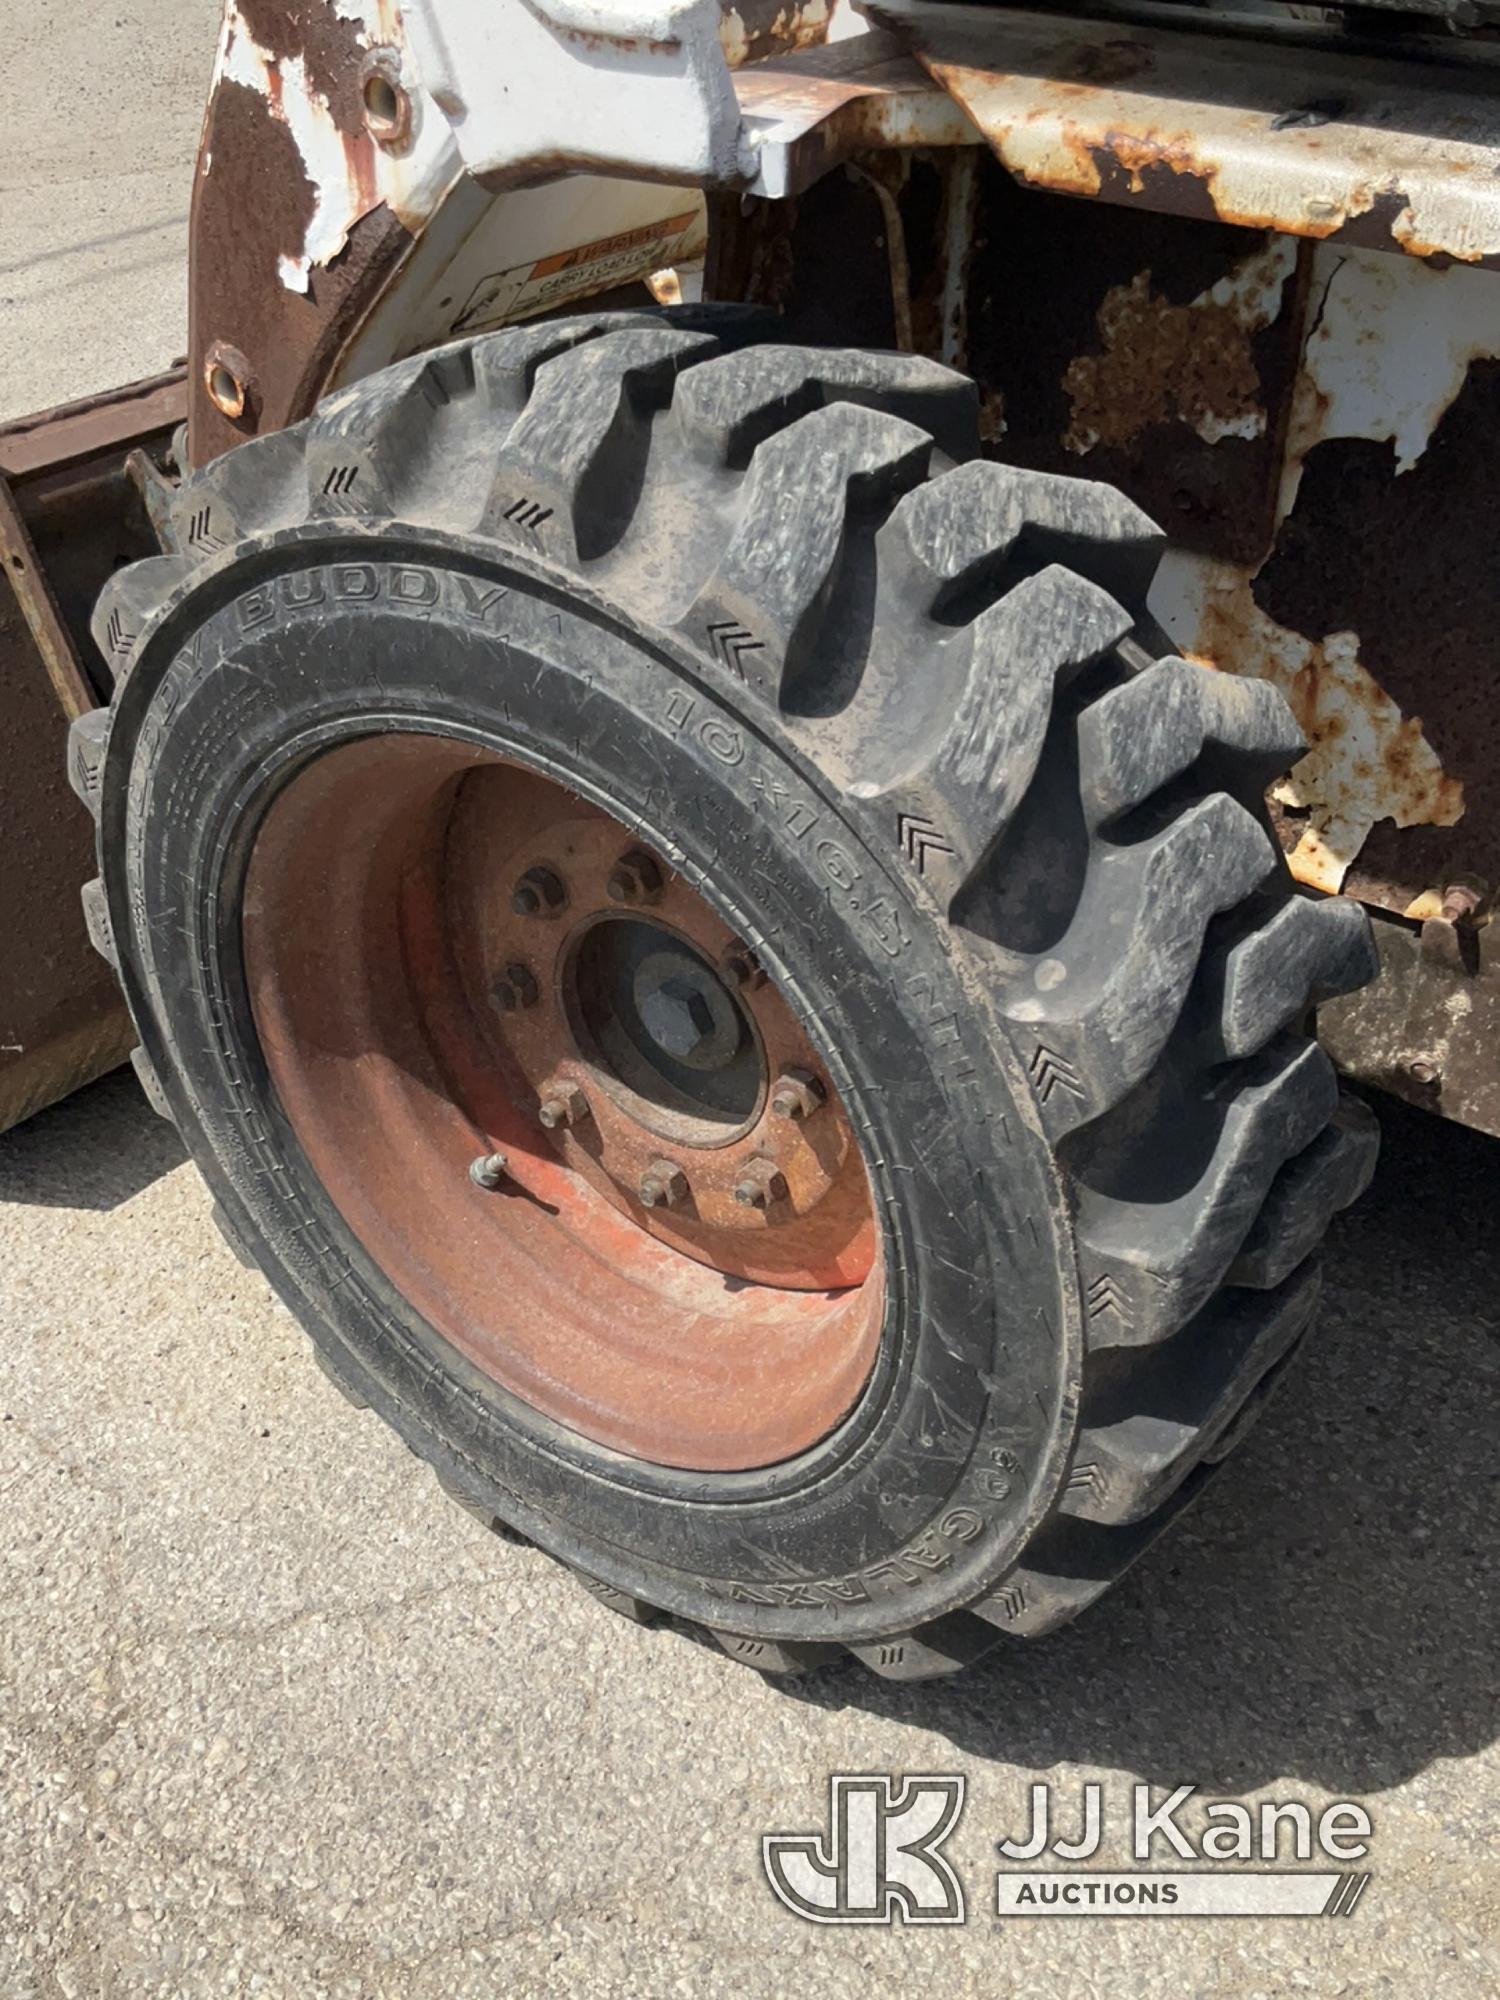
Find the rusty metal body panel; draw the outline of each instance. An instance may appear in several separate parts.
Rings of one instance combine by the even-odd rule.
[[[125,468],[133,451],[164,449],[186,409],[181,372],[0,429],[0,675],[6,702],[5,759],[0,785],[0,938],[0,1130],[4,1130],[124,1061],[135,1039],[116,981],[88,943],[79,900],[80,886],[95,873],[92,828],[66,783],[63,752],[67,718],[97,704],[108,678],[87,629],[96,594],[117,564],[152,552],[156,545],[142,502]]]
[[[1311,748],[1272,801],[1294,872],[1314,891],[1354,893],[1391,921],[1379,994],[1342,1008],[1337,1051],[1348,1070],[1485,1129],[1500,1130],[1500,1063],[1478,958],[1413,954],[1423,920],[1436,921],[1456,884],[1475,890],[1469,933],[1483,938],[1500,867],[1500,591],[1486,544],[1500,500],[1500,273],[1144,209],[1061,199],[1025,188],[990,153],[942,151],[860,155],[786,204],[724,205],[711,266],[729,291],[778,305],[796,334],[913,346],[968,368],[980,383],[987,451],[1001,460],[1116,482],[1165,524],[1172,539],[1150,606],[1178,650],[1210,667],[1271,678],[1286,692]]]
[[[1393,31],[1384,54],[1321,9],[1316,23],[1199,11],[1193,28],[1155,20],[1102,19],[912,0],[629,0],[488,0],[228,0],[194,197],[188,459],[192,464],[305,415],[326,389],[439,342],[600,297],[671,296],[706,250],[705,290],[781,307],[793,335],[910,348],[969,369],[980,382],[986,448],[998,458],[1117,482],[1165,524],[1173,543],[1151,607],[1178,649],[1221,670],[1269,675],[1292,700],[1312,747],[1274,801],[1294,871],[1312,890],[1353,893],[1419,934],[1459,884],[1475,885],[1482,928],[1500,862],[1500,597],[1483,544],[1500,467],[1500,109],[1491,50]],[[70,612],[36,600],[27,615],[54,683],[67,696]],[[649,91],[662,117],[612,115],[601,77]],[[493,55],[511,19],[525,30],[506,63],[456,64],[470,37]],[[1422,1099],[1482,1121],[1481,1096],[1451,1081]],[[553,94],[506,122],[506,100],[540,78]]]
[[[1295,45],[1013,10],[932,5],[872,10],[907,26],[924,66],[961,102],[1003,163],[1019,181],[1042,190],[1168,210],[1245,227],[1493,265],[1500,257],[1500,194],[1493,171],[1500,138],[1500,104],[1482,69],[1370,56],[1350,46]]]

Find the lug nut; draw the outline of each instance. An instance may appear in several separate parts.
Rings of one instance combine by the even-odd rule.
[[[474,1184],[481,1189],[492,1191],[500,1187],[508,1175],[508,1160],[505,1154],[497,1152],[477,1157],[470,1165],[469,1174]]]
[[[1440,1065],[1427,1056],[1418,1056],[1410,1061],[1407,1066],[1408,1074],[1413,1081],[1422,1087],[1430,1087],[1439,1082],[1441,1075]]]
[[[567,891],[561,879],[553,870],[541,866],[528,869],[517,881],[511,897],[511,909],[518,915],[532,917],[553,917],[562,909],[567,899]]]
[[[737,939],[731,942],[721,962],[724,977],[732,984],[744,991],[755,991],[766,983],[766,975],[753,951],[741,941]]]
[[[573,1127],[589,1116],[589,1104],[584,1091],[571,1081],[549,1085],[542,1094],[538,1114],[541,1124],[548,1130]]]
[[[492,987],[492,997],[496,1006],[502,1011],[507,1012],[530,1008],[536,1004],[539,994],[537,981],[528,967],[518,961],[506,965]]]
[[[664,1159],[650,1162],[642,1177],[639,1192],[641,1203],[648,1208],[662,1207],[677,1208],[688,1198],[689,1186],[686,1175],[676,1163]]]
[[[773,1162],[765,1159],[754,1159],[749,1162],[734,1189],[734,1199],[739,1205],[762,1210],[786,1198],[788,1191],[786,1179]]]
[[[606,893],[613,902],[628,905],[646,905],[659,901],[664,885],[663,871],[653,856],[641,850],[630,850],[617,861],[606,881]]]
[[[774,1115],[784,1119],[801,1120],[810,1117],[826,1100],[827,1093],[821,1081],[807,1069],[787,1068],[779,1074],[769,1105]]]

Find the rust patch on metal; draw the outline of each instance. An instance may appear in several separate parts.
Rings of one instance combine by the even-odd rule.
[[[190,262],[190,349],[195,358],[189,417],[189,462],[199,466],[248,436],[282,427],[307,414],[328,379],[337,355],[413,241],[413,231],[380,196],[377,162],[382,156],[366,126],[360,79],[366,55],[361,24],[328,6],[305,7],[294,0],[247,0],[228,15],[194,183]],[[216,405],[207,386],[203,357],[215,341],[240,352],[256,389],[237,416]],[[293,125],[305,114],[320,135],[322,182],[315,182]]]
[[[342,344],[413,239],[407,228],[384,207],[375,208],[354,225],[335,265],[310,270],[307,293],[290,292],[280,279],[280,259],[300,255],[315,202],[296,143],[264,97],[242,85],[222,81],[215,90],[205,130],[204,154],[212,166],[195,181],[191,233],[190,348],[201,357],[216,340],[238,349],[256,376],[258,404],[236,420],[214,406],[200,365],[190,387],[189,458],[199,466],[254,433],[283,427],[309,413]]]
[[[1325,893],[1338,893],[1377,820],[1390,819],[1397,827],[1452,826],[1464,813],[1464,787],[1445,772],[1419,717],[1405,715],[1362,660],[1360,633],[1341,629],[1312,640],[1278,623],[1259,606],[1251,579],[1224,576],[1220,588],[1206,589],[1193,622],[1204,664],[1270,680],[1282,690],[1307,741],[1308,751],[1273,793],[1280,804],[1295,809],[1289,862],[1298,880]]]
[[[1271,534],[1285,412],[1301,342],[1306,278],[1302,258],[1286,239],[1252,238],[1239,230],[1151,212],[1053,200],[1018,185],[989,153],[979,155],[972,247],[964,261],[966,358],[981,387],[988,445],[1008,462],[1115,482],[1161,522],[1177,544],[1248,566],[1262,558]],[[931,239],[912,218],[908,227],[915,297],[929,280],[922,250]],[[1140,308],[1156,345],[1137,358],[1129,326],[1148,287],[1148,303]],[[1191,333],[1201,323],[1222,337],[1201,357]]]
[[[1074,356],[1062,378],[1073,412],[1063,443],[1081,455],[1100,445],[1128,448],[1151,426],[1183,422],[1211,446],[1228,437],[1254,438],[1264,433],[1267,421],[1252,334],[1276,318],[1294,262],[1287,239],[1271,238],[1257,257],[1188,304],[1176,304],[1154,290],[1150,270],[1107,292],[1098,310],[1099,352]]]
[[[848,0],[735,0],[721,9],[720,42],[730,66],[735,68],[826,44],[831,37],[862,25],[855,19]]]

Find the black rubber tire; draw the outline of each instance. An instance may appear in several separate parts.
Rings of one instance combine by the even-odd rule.
[[[1263,791],[1303,747],[1278,692],[1145,652],[1144,596],[1162,545],[1154,524],[1112,489],[979,461],[973,385],[922,358],[778,346],[754,314],[710,308],[542,323],[410,360],[327,400],[313,420],[227,455],[185,483],[174,510],[183,552],[122,571],[101,601],[95,628],[118,678],[112,707],[74,725],[70,768],[99,822],[101,878],[84,896],[96,945],[117,965],[143,1042],[138,1065],[202,1166],[227,1233],[298,1314],[344,1393],[389,1420],[467,1506],[549,1548],[620,1610],[691,1618],[761,1670],[793,1670],[842,1647],[893,1678],[952,1671],[1005,1635],[1045,1634],[1098,1596],[1137,1556],[1242,1433],[1310,1319],[1323,1228],[1369,1179],[1376,1133],[1304,1028],[1309,1007],[1372,976],[1369,929],[1358,906],[1298,894],[1265,818]],[[813,1026],[863,1145],[884,1233],[890,1301],[877,1376],[854,1414],[806,1458],[759,1474],[691,1475],[611,1459],[510,1403],[415,1317],[341,1225],[276,1112],[236,974],[237,867],[298,743],[397,725],[462,728],[592,795],[703,885]]]

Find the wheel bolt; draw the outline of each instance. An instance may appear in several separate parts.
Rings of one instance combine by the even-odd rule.
[[[762,1210],[786,1198],[788,1191],[786,1179],[773,1162],[765,1159],[754,1159],[749,1162],[734,1189],[734,1199],[739,1205]]]
[[[628,905],[646,905],[659,901],[664,885],[663,871],[655,858],[642,850],[630,850],[617,861],[606,881],[606,892],[613,902]]]
[[[505,1154],[497,1152],[477,1157],[470,1165],[469,1174],[475,1186],[491,1192],[501,1186],[508,1174],[508,1160]]]
[[[501,976],[497,978],[492,990],[492,996],[496,1006],[502,1011],[508,1012],[533,1007],[539,998],[538,984],[530,969],[519,961],[506,964]]]
[[[641,1203],[648,1208],[677,1208],[688,1198],[689,1186],[686,1175],[676,1163],[664,1159],[650,1162],[642,1177],[639,1192]]]
[[[580,1087],[570,1082],[549,1085],[542,1094],[538,1115],[541,1124],[548,1130],[573,1127],[589,1116],[588,1098]]]
[[[826,1091],[819,1079],[808,1070],[800,1068],[787,1068],[779,1074],[770,1102],[771,1111],[779,1118],[797,1120],[808,1118],[826,1101]]]
[[[532,917],[554,917],[566,903],[567,893],[564,883],[553,870],[541,866],[528,869],[518,880],[512,893],[511,908],[517,915]]]
[[[730,944],[721,962],[722,973],[729,982],[744,991],[755,991],[766,983],[766,975],[755,954],[741,941],[736,939]]]

